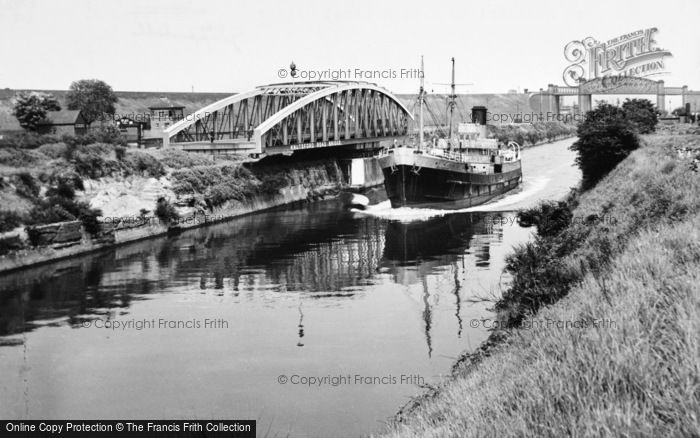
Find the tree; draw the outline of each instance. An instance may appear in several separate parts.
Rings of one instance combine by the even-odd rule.
[[[677,117],[679,116],[683,116],[687,115],[685,107],[678,107],[671,112],[671,114]]]
[[[54,96],[48,93],[36,92],[19,92],[13,99],[13,114],[17,119],[22,128],[32,131],[36,131],[39,123],[46,118],[48,111],[59,111],[61,108],[59,103]]]
[[[579,126],[577,130],[578,140],[569,148],[577,153],[576,163],[582,171],[582,184],[584,190],[593,186],[634,150],[639,147],[639,142],[635,132],[635,125],[628,119],[624,110],[616,106],[608,104],[601,104],[597,109],[587,112],[585,120]]]
[[[83,79],[72,83],[66,97],[68,109],[75,110],[81,110],[83,117],[88,125],[95,121],[104,117],[104,114],[115,114],[115,104],[118,99],[111,87],[103,81],[96,79]]]
[[[628,99],[622,104],[622,108],[625,112],[626,116],[632,123],[639,133],[644,134],[654,132],[658,121],[658,117],[659,113],[654,105],[647,99]]]

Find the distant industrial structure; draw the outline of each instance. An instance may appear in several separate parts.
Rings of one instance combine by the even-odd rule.
[[[581,81],[578,86],[561,86],[549,84],[547,89],[533,94],[530,99],[531,107],[557,114],[561,113],[561,98],[565,96],[576,96],[578,100],[578,110],[581,115],[593,109],[592,95],[655,95],[657,109],[662,112],[667,110],[671,112],[672,108],[666,108],[666,97],[671,96],[682,96],[682,107],[689,103],[696,108],[700,105],[700,91],[689,90],[688,86],[676,87],[666,86],[663,80],[655,81],[639,77],[623,76],[600,77],[589,81]]]

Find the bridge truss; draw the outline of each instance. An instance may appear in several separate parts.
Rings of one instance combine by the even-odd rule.
[[[221,100],[188,115],[163,132],[163,146],[179,145],[188,150],[214,150],[256,154],[274,154],[304,149],[374,143],[408,135],[409,120],[414,117],[399,100],[385,89],[374,84],[362,82],[300,82],[265,85],[245,93],[237,94]]]

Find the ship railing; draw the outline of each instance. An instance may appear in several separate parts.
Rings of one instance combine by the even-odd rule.
[[[469,162],[467,155],[457,151],[446,150],[444,149],[434,148],[429,151],[429,154],[435,156],[459,162]]]

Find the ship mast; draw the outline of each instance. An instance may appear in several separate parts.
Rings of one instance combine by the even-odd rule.
[[[419,103],[419,148],[422,148],[424,140],[424,131],[423,133],[424,125],[423,114],[424,92],[424,68],[423,57],[421,54],[420,86],[418,99]]]
[[[451,79],[451,93],[449,103],[449,134],[448,138],[451,140],[453,136],[453,115],[455,106],[456,92],[455,87],[456,89],[455,78],[455,59],[453,56],[451,59],[452,64]]]

